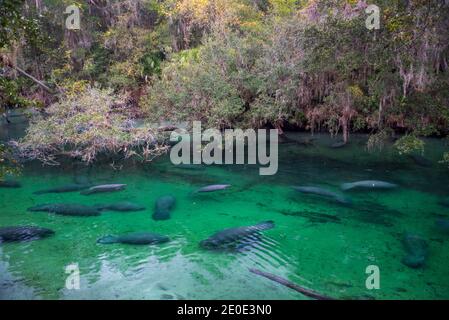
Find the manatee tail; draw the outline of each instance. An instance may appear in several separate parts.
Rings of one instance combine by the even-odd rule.
[[[118,242],[118,238],[117,236],[107,235],[97,240],[97,243],[104,244],[113,244]]]
[[[262,231],[271,229],[275,227],[275,225],[274,221],[270,221],[272,220],[268,221],[262,222],[254,226],[260,231]]]
[[[344,191],[350,190],[350,189],[354,188],[354,183],[344,183],[341,185],[341,189]]]
[[[79,193],[82,195],[91,195],[93,192],[90,190],[86,190]]]
[[[38,191],[32,193],[35,195],[40,195],[50,193],[46,190],[41,190],[43,191]]]

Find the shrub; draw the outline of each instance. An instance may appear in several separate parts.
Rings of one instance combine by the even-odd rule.
[[[394,146],[400,155],[413,153],[414,152],[424,153],[424,144],[423,140],[419,139],[415,135],[407,134],[402,137],[397,141],[396,142]]]
[[[86,162],[93,162],[101,153],[115,159],[135,157],[144,160],[149,160],[165,151],[166,147],[158,144],[155,131],[147,125],[137,127],[130,117],[125,103],[121,98],[114,95],[111,90],[101,90],[94,88],[88,88],[77,96],[67,96],[59,102],[52,105],[46,110],[46,115],[37,116],[32,121],[25,137],[16,144],[22,156],[28,159],[38,159],[48,164],[58,164],[57,156],[67,156],[80,159]]]

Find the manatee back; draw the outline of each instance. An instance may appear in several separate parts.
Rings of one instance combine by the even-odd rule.
[[[152,216],[154,220],[166,220],[170,219],[171,214],[170,213],[173,208],[174,208],[176,201],[176,199],[172,196],[165,196],[160,198],[156,201],[155,208],[153,216]]]
[[[419,268],[425,265],[428,255],[428,244],[426,240],[416,235],[410,234],[405,234],[403,241],[404,248],[407,254],[402,260],[402,263],[412,268]]]
[[[0,242],[15,242],[35,240],[47,237],[53,235],[54,231],[50,229],[38,227],[30,226],[14,226],[10,227],[6,227],[0,228]]]

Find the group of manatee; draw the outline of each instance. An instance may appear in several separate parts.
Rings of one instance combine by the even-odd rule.
[[[91,206],[69,203],[61,203],[45,204],[34,206],[27,209],[31,212],[45,212],[58,215],[83,217],[98,216],[104,211],[128,212],[145,210],[146,208],[140,205],[126,201],[109,204],[100,204]],[[200,246],[206,249],[220,249],[235,248],[237,243],[242,243],[250,241],[252,237],[258,238],[259,232],[274,227],[273,221],[268,221],[252,226],[232,228],[218,232],[205,240],[201,241]],[[21,242],[42,239],[53,235],[55,231],[45,228],[30,226],[9,226],[11,227],[0,227],[0,242]],[[98,239],[96,243],[103,244],[112,244],[116,243],[136,245],[152,245],[164,243],[170,241],[168,236],[148,232],[136,232],[132,233],[119,235],[107,235]],[[117,184],[95,185],[84,183],[76,183],[34,192],[35,195],[40,195],[54,193],[63,193],[80,191],[81,194],[88,195],[100,193],[120,191],[126,188],[126,184]],[[152,217],[155,220],[170,220],[171,212],[175,208],[176,198],[170,195],[160,197],[156,200],[154,210]],[[204,193],[225,190],[232,185],[217,184],[203,187],[197,190],[198,193]],[[0,186],[11,188],[20,188],[20,183],[6,182]]]
[[[344,204],[350,205],[352,202],[350,198],[345,195],[321,187],[311,186],[293,186],[292,188],[297,191],[304,194],[310,194],[322,197],[339,203]],[[393,189],[398,187],[398,185],[391,183],[382,181],[370,180],[365,180],[349,183],[344,183],[340,186],[342,191],[348,191],[356,189],[369,189],[373,190],[386,189]]]
[[[411,268],[420,268],[425,266],[429,254],[428,243],[424,238],[415,234],[406,233],[403,237],[402,242],[406,254],[402,261],[402,263]],[[346,205],[351,205],[352,202],[350,198],[343,194],[332,191],[321,187],[311,186],[293,186],[292,188],[297,191],[304,194],[311,194],[317,196]],[[349,183],[343,183],[340,187],[342,191],[347,191],[359,189],[372,190],[385,190],[398,188],[399,185],[383,181],[371,180],[365,180]],[[436,227],[443,233],[449,234],[449,219],[440,218],[436,222]],[[449,207],[449,197],[440,201],[439,205],[446,207]]]
[[[262,231],[274,228],[274,221],[266,221],[254,225],[225,229],[214,234],[207,239],[200,242],[202,248],[212,250],[236,248],[240,246],[259,241]],[[143,206],[130,202],[125,201],[111,204],[101,204],[90,206],[76,204],[62,203],[37,205],[27,210],[33,212],[46,212],[60,215],[85,217],[98,216],[104,211],[128,212],[146,210]],[[402,241],[406,255],[401,261],[410,268],[418,268],[425,265],[428,255],[428,245],[426,240],[414,234],[406,234]],[[153,233],[143,232],[137,232],[123,235],[107,235],[99,238],[97,242],[101,244],[110,244],[117,243],[137,245],[151,245],[164,243],[170,241],[169,237]],[[0,242],[11,242],[35,240],[44,238],[54,234],[53,230],[32,226],[0,227]],[[34,194],[39,195],[51,193],[79,192],[84,195],[120,191],[126,188],[125,184],[92,185],[84,180],[71,184],[35,192]],[[351,199],[344,193],[338,193],[318,186],[292,186],[294,190],[303,194],[316,196],[345,205],[351,205]],[[348,183],[342,183],[341,188],[342,192],[359,189],[372,190],[385,190],[398,188],[398,185],[384,181],[370,180],[365,180]],[[176,203],[175,197],[167,195],[161,197],[156,200],[152,219],[157,220],[169,220]],[[200,188],[195,192],[202,193],[214,192],[227,189],[232,186],[228,184],[215,184]],[[449,219],[438,219],[437,225],[444,233],[449,233]],[[19,188],[20,183],[12,181],[0,181],[0,187],[11,188]],[[441,200],[440,205],[449,207],[449,198]]]

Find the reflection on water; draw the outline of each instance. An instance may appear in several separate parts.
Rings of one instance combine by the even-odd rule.
[[[5,243],[0,246],[0,298],[103,299],[306,299],[302,295],[249,272],[248,268],[255,268],[281,276],[320,293],[339,298],[357,297],[449,299],[449,278],[447,273],[449,261],[448,235],[435,227],[436,220],[449,217],[448,209],[437,203],[448,194],[448,171],[436,163],[443,151],[442,142],[429,139],[425,156],[432,161],[432,165],[421,165],[410,158],[397,156],[389,148],[382,154],[368,154],[364,148],[365,136],[354,136],[350,145],[340,149],[330,149],[331,138],[319,135],[312,145],[290,143],[280,146],[279,173],[274,176],[259,176],[257,166],[212,166],[199,170],[173,167],[166,156],[150,164],[129,164],[120,171],[113,170],[108,164],[91,167],[70,163],[52,169],[33,162],[26,165],[22,176],[18,178],[24,187],[17,189],[0,189],[0,226],[21,225],[36,225],[53,229],[56,233],[52,238],[26,243]],[[227,228],[252,225],[269,219],[275,222],[275,228],[265,231],[241,250],[224,252],[209,251],[200,248],[199,243],[216,232]],[[99,217],[73,217],[27,212],[26,208],[45,203],[76,203],[89,205],[130,201],[146,206],[146,211],[130,212],[105,212]],[[401,185],[397,190],[368,192],[358,191],[345,193],[353,202],[347,205],[294,191],[292,185],[314,185],[339,193],[341,183],[367,179],[384,180]],[[36,195],[32,192],[88,179],[97,183],[127,183],[127,190],[84,197],[77,192],[56,194]],[[170,237],[172,242],[154,246],[136,246],[119,244],[105,245],[97,244],[97,239],[108,234],[124,234],[138,231],[153,232]],[[405,232],[418,234],[427,240],[430,253],[425,268],[413,269],[406,266],[400,261],[406,255],[401,240]],[[155,200],[164,195],[174,195],[177,203],[168,221],[154,221],[152,217]],[[80,268],[81,290],[65,289],[65,266],[76,262]],[[381,290],[369,291],[365,287],[367,265],[378,265],[381,272]],[[193,192],[206,184],[233,184],[229,190],[199,195]],[[302,141],[303,135],[291,134],[290,138]]]

